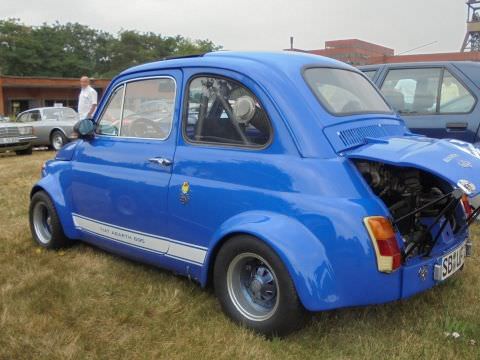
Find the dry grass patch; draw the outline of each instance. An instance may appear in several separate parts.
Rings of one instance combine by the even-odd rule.
[[[26,157],[0,156],[0,359],[87,359],[91,358],[128,359],[199,359],[216,358],[233,359],[332,358],[353,359],[370,358],[381,359],[480,359],[480,255],[468,259],[465,271],[443,285],[409,300],[381,306],[333,311],[315,315],[312,323],[303,330],[285,339],[269,340],[234,325],[222,314],[214,296],[188,281],[161,270],[129,261],[82,244],[61,252],[45,251],[35,246],[30,236],[27,219],[28,195],[31,186],[38,178],[42,162],[53,156],[53,152],[42,151]],[[445,337],[445,333],[459,332],[460,338]],[[474,235],[477,249],[479,235]]]

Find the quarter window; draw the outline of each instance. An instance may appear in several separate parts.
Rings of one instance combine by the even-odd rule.
[[[376,73],[376,70],[367,70],[362,72],[371,80],[373,80],[374,77]]]
[[[16,120],[16,122],[28,122],[29,120],[29,114],[27,113],[22,113],[24,114],[19,115]]]
[[[258,100],[249,90],[236,81],[223,78],[208,76],[194,78],[189,84],[186,109],[184,116],[184,133],[188,140],[192,142],[213,143],[242,146],[263,147],[270,141],[272,131],[267,114]]]
[[[475,103],[475,99],[463,85],[453,76],[447,71],[445,71],[442,84],[441,92],[440,109],[440,113],[467,113],[471,111]]]
[[[418,68],[414,69],[397,69],[389,71],[385,80],[382,85],[381,90],[385,97],[396,110],[403,114],[425,114],[448,113],[465,113],[470,111],[474,105],[475,99],[461,83],[447,70],[440,68]]]
[[[115,90],[111,96],[107,105],[99,120],[97,129],[97,133],[105,135],[116,136],[119,134],[120,125],[121,121],[122,103],[123,96],[124,86],[121,86]]]

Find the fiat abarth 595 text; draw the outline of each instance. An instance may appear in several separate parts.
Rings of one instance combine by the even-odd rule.
[[[285,334],[299,327],[308,312],[395,301],[429,289],[461,269],[472,248],[467,227],[476,216],[479,203],[480,154],[472,145],[457,140],[433,139],[411,134],[362,72],[337,61],[307,54],[218,52],[197,56],[165,60],[128,69],[113,80],[93,120],[81,120],[76,126],[80,139],[63,147],[54,158],[43,165],[42,178],[31,191],[30,222],[34,239],[45,248],[64,247],[78,238],[113,252],[183,274],[205,286],[212,284],[224,311],[234,320],[265,334]]]

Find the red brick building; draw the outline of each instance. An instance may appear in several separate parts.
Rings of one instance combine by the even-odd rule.
[[[329,41],[325,42],[325,49],[311,50],[307,52],[332,58],[354,65],[365,65],[371,57],[394,56],[394,50],[389,48],[364,41],[356,39],[343,40]]]
[[[371,64],[387,63],[406,62],[439,61],[460,61],[465,60],[480,61],[480,52],[464,52],[444,53],[424,54],[394,55],[393,49],[356,39],[349,39],[345,40],[327,41],[324,49],[309,50],[291,49],[289,50],[306,52],[333,58],[350,64],[356,66]]]
[[[76,109],[80,88],[79,83],[79,79],[73,78],[56,78],[34,77],[0,76],[0,115],[15,115],[22,111],[32,108],[46,106],[52,106],[56,103]],[[100,98],[110,81],[106,79],[97,79],[92,81],[92,85],[97,91]]]

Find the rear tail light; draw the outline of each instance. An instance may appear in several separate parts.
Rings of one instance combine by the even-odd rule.
[[[394,271],[401,266],[402,260],[401,252],[396,239],[395,232],[391,223],[387,218],[379,216],[375,216],[371,217],[364,218],[364,223],[367,229],[373,244],[375,250],[377,261],[378,270],[381,272],[389,273]]]
[[[461,200],[466,217],[467,218],[468,218],[472,215],[473,211],[473,209],[468,199],[467,195],[464,194],[461,199]]]

